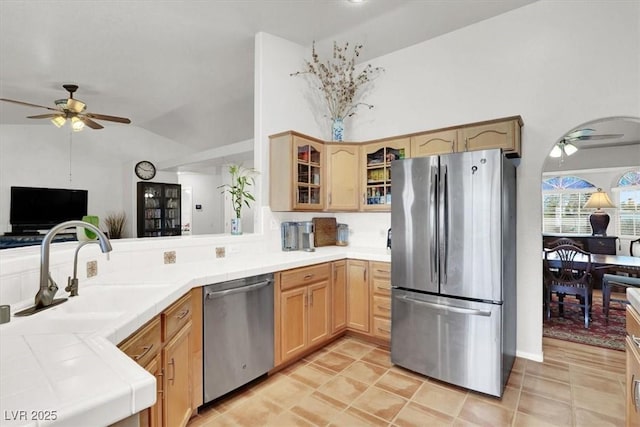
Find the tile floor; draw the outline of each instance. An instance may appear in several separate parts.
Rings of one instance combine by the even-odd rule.
[[[449,426],[624,426],[625,410],[624,403],[625,353],[545,338],[543,343],[545,360],[543,364],[517,358],[504,394],[501,400],[435,381],[391,365],[388,349],[350,337],[343,337],[288,368],[252,386],[213,405],[204,408],[189,422],[188,427],[218,426]]]

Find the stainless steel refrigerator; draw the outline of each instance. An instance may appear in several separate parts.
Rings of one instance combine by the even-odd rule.
[[[391,361],[395,364],[436,379],[495,396],[501,396],[515,358],[516,342],[516,182],[515,165],[498,150],[486,150],[393,161],[392,168],[393,194],[391,220],[393,235],[391,255],[392,265]]]

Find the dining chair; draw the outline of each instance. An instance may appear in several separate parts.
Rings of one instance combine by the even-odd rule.
[[[581,307],[584,317],[585,328],[589,327],[591,305],[592,301],[592,254],[583,250],[576,246],[568,244],[562,244],[545,250],[543,263],[544,269],[545,302],[546,318],[551,319],[551,304],[558,304],[560,315],[564,317],[564,305],[577,305]],[[570,303],[564,300],[566,295],[575,295],[579,303]],[[554,292],[557,296],[557,302],[551,298]]]
[[[629,250],[630,256],[640,256],[640,250],[638,250],[638,254],[636,255],[634,255],[634,245],[636,244],[640,244],[640,238],[633,240],[630,243]]]
[[[560,237],[560,238],[550,241],[547,243],[548,248],[553,248],[560,245],[572,245],[579,248],[583,250],[585,249],[583,243],[572,239],[567,237]]]
[[[626,298],[626,289],[630,287],[640,287],[640,278],[610,274],[604,274],[602,283],[603,311],[606,321],[608,322],[610,308],[615,308],[610,306],[610,302],[617,302],[622,304],[622,308],[623,310],[628,302]],[[614,290],[625,294],[624,298],[611,298],[612,290]]]

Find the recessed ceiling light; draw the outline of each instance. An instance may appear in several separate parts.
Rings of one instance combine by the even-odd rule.
[[[364,0],[348,0],[349,2],[354,3],[362,3],[366,1]]]

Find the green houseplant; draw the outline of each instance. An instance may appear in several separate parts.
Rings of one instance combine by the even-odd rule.
[[[241,165],[235,164],[229,164],[228,169],[231,179],[231,183],[222,185],[217,188],[223,188],[222,193],[228,192],[231,196],[232,207],[235,213],[235,217],[231,221],[231,234],[242,234],[241,223],[241,211],[243,206],[251,207],[250,202],[256,201],[249,188],[255,184],[254,175],[259,173],[253,168],[246,168]]]

